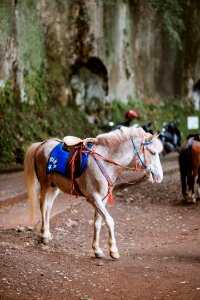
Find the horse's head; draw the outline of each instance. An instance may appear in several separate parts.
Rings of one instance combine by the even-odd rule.
[[[152,135],[148,134],[145,138],[145,140],[142,144],[142,149],[141,153],[143,153],[143,157],[144,165],[145,170],[148,175],[150,183],[151,182],[156,182],[160,183],[162,181],[163,177],[163,172],[160,160],[159,154],[163,149],[163,147],[161,142],[157,137],[159,136],[156,134]]]

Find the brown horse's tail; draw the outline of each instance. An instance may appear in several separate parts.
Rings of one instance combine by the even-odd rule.
[[[37,177],[35,169],[35,153],[41,143],[39,142],[40,143],[35,143],[30,146],[25,156],[24,163],[24,175],[25,183],[28,195],[28,197],[30,205],[30,211],[33,223],[37,222],[36,221],[36,211],[38,200],[40,189],[40,185],[38,180]]]

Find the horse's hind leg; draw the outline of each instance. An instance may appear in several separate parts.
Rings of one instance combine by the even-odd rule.
[[[43,243],[47,243],[52,239],[51,234],[49,229],[50,229],[49,223],[50,219],[50,214],[53,203],[55,199],[59,192],[59,189],[49,187],[49,188],[41,190],[40,209],[41,210],[42,220],[41,233],[42,241]]]
[[[198,172],[197,185],[198,183],[197,196],[199,200],[200,197],[200,168],[199,166]]]
[[[196,198],[194,192],[194,187],[195,179],[193,175],[191,173],[188,179],[188,198],[190,202],[196,203]]]
[[[184,200],[187,198],[187,189],[186,180],[186,176],[183,169],[182,171],[181,169],[181,183],[182,193]]]
[[[185,159],[184,152],[181,152],[179,156],[179,166],[180,172],[181,186],[183,198],[184,202],[187,198],[187,185],[186,181],[187,171],[187,165],[185,165]]]

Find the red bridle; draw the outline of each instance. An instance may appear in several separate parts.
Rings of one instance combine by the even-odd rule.
[[[106,179],[108,183],[108,190],[107,194],[103,197],[102,202],[108,195],[109,203],[112,204],[114,203],[113,193],[112,195],[114,184],[110,178],[105,168],[99,158],[103,159],[103,160],[112,164],[118,166],[124,170],[125,169],[133,171],[143,171],[146,169],[146,165],[145,164],[141,159],[140,155],[136,147],[133,139],[132,138],[132,142],[138,158],[141,163],[143,168],[129,167],[119,164],[114,161],[110,160],[111,159],[106,158],[94,150],[94,147],[90,148],[91,149],[85,148],[87,149],[82,151],[85,153],[88,153],[92,155],[100,170]],[[121,178],[120,179],[126,183],[130,184],[134,184],[138,183],[145,178],[146,174],[145,172],[145,175],[140,179],[134,182],[128,182]],[[144,150],[144,146],[148,145],[151,143],[152,145],[152,142],[145,142],[147,143],[143,143],[142,142],[141,147],[142,145]]]

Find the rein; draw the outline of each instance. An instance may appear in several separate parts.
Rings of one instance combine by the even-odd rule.
[[[88,149],[87,147],[87,150],[83,150],[82,152],[92,154],[94,158],[94,154],[96,157],[96,155],[103,159],[103,160],[108,162],[114,165],[121,167],[121,168],[133,171],[140,171],[143,169],[139,168],[125,166],[115,162],[116,161],[109,160],[111,159],[106,158],[99,153],[93,150],[94,149]],[[136,153],[144,169],[148,168],[147,167],[141,159],[141,158],[138,151],[136,151]],[[147,143],[143,143],[141,144],[145,146],[151,144],[153,143],[151,142],[145,142]],[[136,147],[135,150],[137,150]]]
[[[87,149],[82,151],[85,153],[88,153],[92,155],[100,170],[106,179],[108,183],[108,192],[104,198],[103,197],[102,202],[108,195],[109,199],[109,203],[113,205],[114,201],[112,193],[114,185],[114,184],[107,173],[105,168],[101,162],[98,157],[102,158],[103,160],[108,162],[112,164],[120,167],[124,170],[125,169],[133,171],[141,171],[142,169],[140,168],[141,169],[130,167],[129,167],[116,163],[116,162],[104,157],[93,149],[85,148]],[[133,137],[131,140],[135,151],[137,156],[143,167],[143,169],[146,169],[148,169],[147,168],[146,164],[142,160],[134,142]],[[131,183],[124,180],[123,178],[119,177],[120,179],[126,183],[131,184],[136,184],[143,180],[146,176],[146,174],[144,174],[144,176],[140,179],[134,182],[131,182]],[[150,142],[146,142],[141,144],[142,147],[152,144],[151,140]]]
[[[147,168],[146,164],[142,160],[136,147],[134,141],[132,137],[131,141],[132,139],[132,143],[138,157],[140,162],[141,162],[142,165],[144,169],[148,169]],[[152,141],[147,142],[143,143],[142,142],[141,146],[147,146],[152,144]]]

